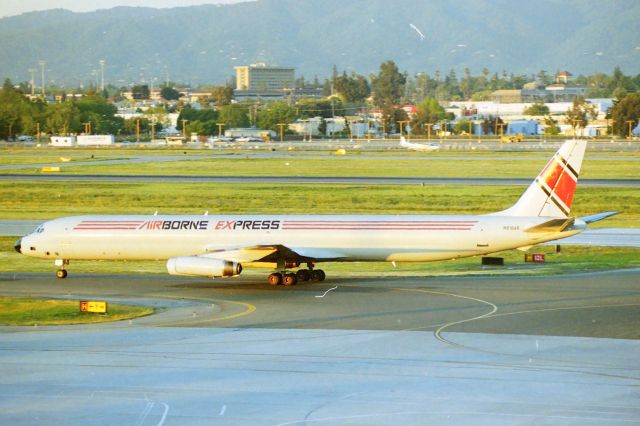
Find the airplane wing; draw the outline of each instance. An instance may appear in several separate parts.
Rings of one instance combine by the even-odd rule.
[[[204,257],[237,262],[242,263],[259,262],[276,263],[282,259],[289,261],[301,262],[324,261],[339,260],[347,257],[343,254],[332,250],[315,248],[299,247],[289,247],[279,244],[258,244],[254,245],[230,248],[209,248],[206,253],[200,256]]]
[[[570,217],[568,218],[552,219],[543,223],[526,229],[525,231],[530,233],[543,232],[561,232],[573,225],[575,221],[575,217]]]

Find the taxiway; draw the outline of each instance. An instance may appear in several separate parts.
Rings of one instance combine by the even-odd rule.
[[[71,298],[95,298],[157,306],[158,315],[120,323],[58,327],[3,327],[0,333],[0,418],[1,424],[126,424],[149,425],[192,424],[471,424],[640,424],[640,270],[547,277],[389,277],[377,279],[333,277],[321,284],[305,284],[289,288],[268,286],[251,276],[216,281],[149,275],[95,275],[73,274],[65,281],[56,280],[52,274],[0,274],[0,295]]]

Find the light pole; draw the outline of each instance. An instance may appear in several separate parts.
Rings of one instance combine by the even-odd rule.
[[[41,68],[42,88],[42,97],[44,98],[46,94],[45,93],[45,67],[46,61],[40,59],[39,64]]]
[[[151,140],[152,142],[155,138],[155,134],[156,120],[155,116],[154,114],[150,127],[151,125]]]
[[[403,130],[404,124],[411,122],[408,120],[400,120],[398,121],[400,128],[400,136],[403,137]]]
[[[434,123],[426,123],[425,126],[427,126],[428,136],[428,140],[432,139],[431,138],[431,134],[432,128],[434,125]]]
[[[218,138],[220,138],[222,134],[222,126],[223,128],[225,124],[223,123],[216,123],[216,124],[218,128]]]
[[[32,97],[34,96],[35,88],[35,71],[37,71],[33,68],[29,68],[28,72],[29,71],[31,75],[31,83],[30,81],[31,87],[31,93]]]
[[[102,59],[98,62],[100,63],[101,71],[101,92],[104,92],[104,73],[105,61],[106,60]]]

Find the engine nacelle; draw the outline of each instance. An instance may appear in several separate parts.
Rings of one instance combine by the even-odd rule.
[[[172,275],[198,276],[217,277],[225,277],[239,275],[242,270],[241,264],[234,262],[195,256],[190,256],[186,257],[178,257],[168,259],[167,264],[168,273]]]

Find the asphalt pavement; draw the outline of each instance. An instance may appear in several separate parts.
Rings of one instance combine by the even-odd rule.
[[[0,295],[78,299],[84,298],[145,304],[158,307],[160,315],[112,324],[53,327],[0,327],[0,424],[108,425],[117,424],[156,425],[300,425],[304,424],[353,425],[423,424],[474,425],[552,424],[557,425],[624,425],[640,423],[639,385],[640,381],[640,270],[553,277],[389,277],[377,279],[331,277],[323,284],[305,284],[289,288],[268,286],[252,277],[216,281],[162,276],[72,274],[64,281],[55,279],[52,274],[0,274]]]

